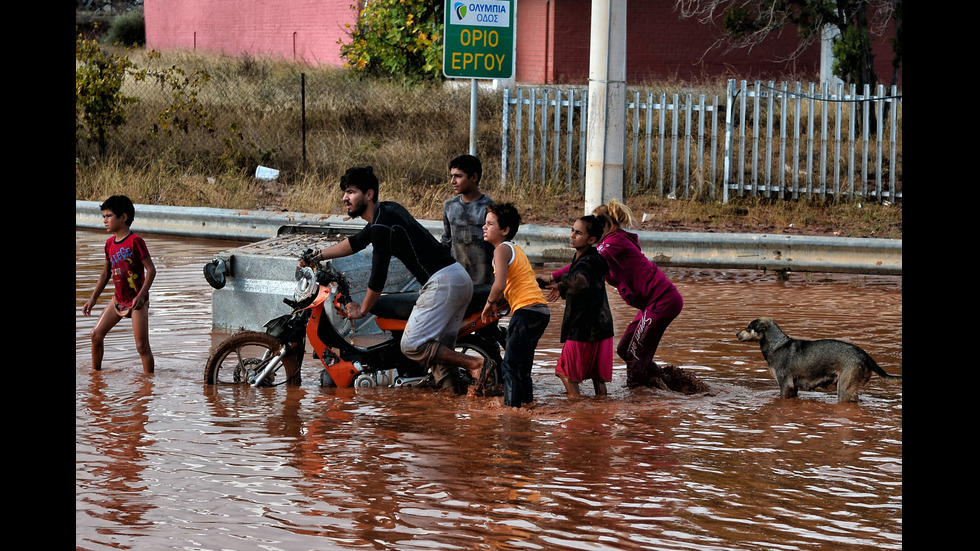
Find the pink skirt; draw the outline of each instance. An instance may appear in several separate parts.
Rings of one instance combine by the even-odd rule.
[[[612,337],[596,342],[588,342],[565,340],[556,368],[556,374],[564,375],[573,382],[579,383],[585,380],[599,379],[605,382],[611,382],[612,376],[614,346]]]

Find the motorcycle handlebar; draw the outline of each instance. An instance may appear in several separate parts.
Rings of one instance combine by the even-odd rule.
[[[350,286],[345,276],[341,273],[335,271],[329,264],[325,267],[315,260],[316,255],[312,248],[308,248],[301,255],[301,259],[302,263],[313,268],[316,273],[317,282],[322,285],[336,284],[336,291],[334,300],[335,306],[339,314],[346,316],[346,305],[352,302],[350,295]],[[297,303],[287,298],[284,302],[294,308]]]

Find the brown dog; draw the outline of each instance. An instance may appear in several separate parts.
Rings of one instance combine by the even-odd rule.
[[[759,318],[754,320],[743,330],[735,334],[740,342],[758,341],[763,355],[767,361],[770,369],[780,387],[782,399],[796,397],[799,390],[815,390],[836,383],[838,392],[838,402],[857,402],[860,387],[869,381],[873,372],[887,379],[902,380],[901,376],[890,375],[877,365],[867,352],[855,345],[834,339],[808,340],[798,340],[788,337],[771,318]]]

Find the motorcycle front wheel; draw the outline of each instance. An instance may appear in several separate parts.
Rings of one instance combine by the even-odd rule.
[[[266,333],[253,331],[243,331],[233,335],[219,345],[206,361],[204,372],[205,384],[223,385],[248,384],[250,377],[260,372],[280,351],[282,344],[278,339]],[[280,374],[284,371],[286,384],[300,384],[300,363],[293,354],[287,354],[283,359]],[[264,381],[263,386],[275,384],[272,373]]]

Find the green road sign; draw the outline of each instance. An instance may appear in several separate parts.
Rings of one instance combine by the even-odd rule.
[[[514,71],[514,35],[516,0],[446,0],[443,67],[445,76],[452,78],[503,79],[512,78]]]

